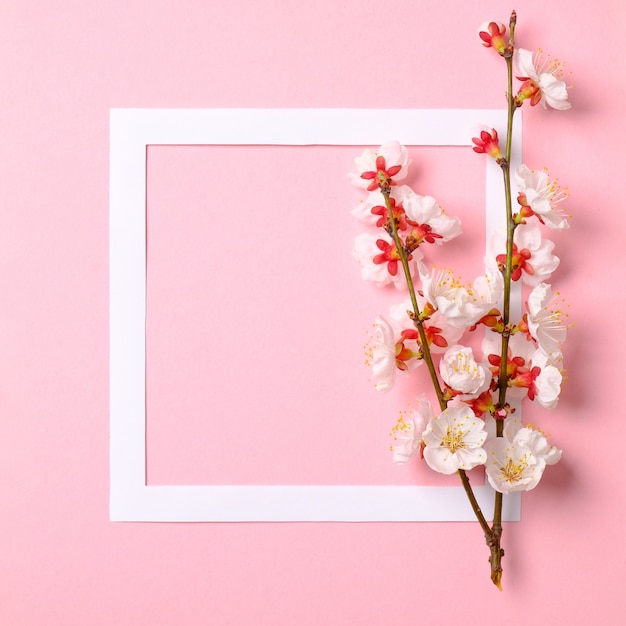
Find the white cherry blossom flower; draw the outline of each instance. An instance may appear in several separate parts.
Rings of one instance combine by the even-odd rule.
[[[372,191],[377,189],[379,176],[383,176],[392,185],[406,177],[408,166],[410,162],[407,149],[396,141],[386,141],[375,151],[366,148],[360,157],[355,158],[356,169],[347,176],[353,185]]]
[[[438,311],[434,311],[427,320],[424,321],[423,326],[430,349],[432,353],[441,353],[446,351],[450,345],[455,344],[460,338],[465,329],[455,327],[449,324],[446,318]],[[414,331],[416,336],[414,344],[407,340],[406,343],[418,350],[417,331],[415,325],[409,316],[407,312],[412,310],[412,303],[409,298],[403,302],[393,305],[389,311],[389,321],[397,336],[400,336],[403,331]]]
[[[479,308],[481,313],[481,317],[492,308],[497,305],[502,297],[504,288],[502,276],[500,272],[492,272],[487,268],[485,273],[477,277],[473,282],[469,291],[469,295],[472,301],[474,306]]]
[[[550,357],[527,340],[520,334],[515,334],[508,340],[513,362],[510,384],[513,397],[515,396],[515,390],[527,391],[528,398],[546,409],[552,409],[556,407],[561,390],[562,374],[558,366],[560,359],[560,354],[555,358]],[[515,364],[515,360],[520,358],[524,360],[524,365]]]
[[[411,187],[404,185],[398,189],[398,199],[405,207],[408,217],[412,220],[419,223],[425,223],[434,217],[440,214],[442,210],[434,198],[417,194]]]
[[[549,443],[547,437],[541,430],[529,425],[518,430],[515,436],[515,440],[523,445],[527,446],[535,457],[544,461],[548,465],[556,464],[560,460],[562,455],[562,451]]]
[[[458,290],[463,288],[462,284],[449,268],[440,268],[434,267],[429,271],[427,267],[422,263],[418,263],[418,267],[420,278],[422,285],[422,292],[425,300],[430,303],[433,307],[438,308],[438,301],[455,301]]]
[[[560,205],[568,196],[567,192],[560,188],[557,181],[551,181],[545,170],[535,171],[522,164],[515,170],[515,178],[519,192],[518,201],[522,207],[522,215],[526,216],[525,211],[537,215],[540,221],[552,229],[559,230],[569,229],[568,216]]]
[[[521,334],[517,333],[510,337],[507,370],[508,395],[513,399],[520,399],[526,396],[531,400],[548,409],[554,408],[557,404],[561,388],[562,378],[561,371],[547,355],[537,348]],[[501,347],[500,336],[494,333],[488,333],[483,340],[482,351],[491,367],[492,375],[497,376],[499,372],[501,357],[500,353]]]
[[[513,281],[521,279],[523,283],[533,287],[544,281],[549,279],[553,271],[558,267],[560,259],[552,254],[554,243],[542,237],[539,227],[534,224],[519,224],[515,230],[513,245],[512,270],[511,276]],[[489,242],[486,262],[495,272],[494,259],[499,267],[504,267],[506,260],[506,234],[501,230],[495,230]]]
[[[378,391],[386,392],[393,388],[396,378],[397,370],[395,348],[396,343],[393,330],[390,325],[382,316],[377,317],[373,326],[374,330],[365,346],[366,365],[371,368],[371,380]]]
[[[433,232],[441,236],[435,242],[439,244],[445,243],[459,236],[462,232],[461,220],[458,217],[449,215],[442,210],[440,214],[432,218],[429,223]]]
[[[391,284],[400,289],[406,289],[406,280],[399,255],[391,238],[382,233],[378,236],[368,233],[362,233],[356,236],[352,255],[359,263],[361,267],[361,275],[364,280],[373,282],[380,287]],[[417,274],[416,261],[423,256],[418,248],[413,252],[409,261],[409,267],[412,278]]]
[[[418,231],[416,236],[432,243],[442,244],[460,235],[462,231],[459,218],[448,216],[441,208],[434,198],[417,194],[409,186],[403,186],[398,194],[398,200],[404,208],[409,224],[417,227],[412,230]],[[421,226],[424,232],[419,231]],[[411,225],[408,229],[411,233]]]
[[[354,217],[363,223],[374,226],[380,227],[384,227],[387,221],[388,213],[383,194],[377,189],[369,193],[366,198],[362,200],[355,206],[351,212]],[[405,197],[414,193],[408,185],[391,186],[390,196],[390,200],[392,207],[392,211],[397,221],[399,230],[406,231],[408,228],[405,211],[402,203]]]
[[[474,324],[499,303],[503,292],[503,278],[497,267],[494,271],[487,269],[484,275],[477,277],[471,285],[463,286],[450,270],[433,268],[430,273],[422,263],[418,264],[424,297],[432,306],[440,311],[452,326],[465,328]]]
[[[452,389],[463,394],[459,397],[464,400],[475,398],[488,389],[491,381],[491,373],[487,368],[475,361],[472,349],[461,345],[453,345],[443,356],[439,365],[440,374],[445,383]]]
[[[527,491],[533,489],[538,483],[545,468],[545,461],[536,458],[528,447],[517,441],[510,442],[507,438],[501,437],[488,440],[484,446],[487,456],[487,461],[485,465],[485,471],[489,482],[496,491],[506,494],[517,491]]]
[[[560,110],[565,110],[571,108],[571,104],[568,100],[567,84],[562,80],[563,72],[563,65],[558,60],[543,56],[541,52],[534,53],[521,48],[516,48],[513,57],[514,71],[517,78],[524,82],[515,98],[516,103],[519,107],[527,98],[533,106],[540,102],[544,108],[549,107]]]
[[[465,327],[452,325],[440,310],[436,310],[430,316],[428,320],[424,322],[424,327],[429,343],[431,352],[436,353],[443,353],[450,345],[454,345],[461,337],[465,331]]]
[[[423,394],[417,401],[418,404],[417,408],[406,411],[401,411],[400,416],[396,424],[392,429],[391,435],[394,442],[400,442],[391,446],[394,462],[400,464],[408,462],[416,453],[420,448],[422,444],[422,433],[427,423],[433,416],[433,411],[430,403]]]
[[[365,224],[375,226],[380,216],[373,214],[371,210],[375,207],[384,205],[384,199],[380,191],[373,191],[368,193],[367,197],[360,200],[358,204],[352,209],[351,213],[356,219]]]
[[[541,283],[535,286],[529,295],[527,302],[528,313],[526,320],[529,333],[537,343],[538,348],[553,359],[558,359],[561,353],[561,347],[566,337],[567,327],[563,322],[564,313],[558,307],[558,302],[552,293],[551,284]]]
[[[533,369],[540,368],[540,372],[534,380],[534,397],[530,398],[546,409],[551,409],[556,408],[561,391],[562,377],[560,369],[551,363],[547,355],[539,349],[533,355],[530,362]]]
[[[467,470],[485,463],[487,456],[482,446],[487,436],[483,421],[475,416],[471,409],[466,406],[451,406],[430,420],[422,435],[425,446],[423,452],[425,461],[433,470],[445,474],[452,474],[460,469]]]
[[[412,304],[409,299],[403,302],[392,306],[389,311],[389,321],[394,333],[396,340],[396,362],[399,368],[408,373],[413,371],[424,362],[421,356],[421,350],[417,339],[418,333],[413,323],[406,312],[412,309]]]
[[[484,445],[488,458],[485,469],[489,482],[493,488],[505,494],[516,491],[527,491],[532,489],[537,485],[543,474],[546,465],[553,465],[561,459],[561,451],[554,446],[550,445],[546,437],[541,431],[530,426],[523,427],[519,421],[507,419],[503,437],[490,436],[488,440]]]

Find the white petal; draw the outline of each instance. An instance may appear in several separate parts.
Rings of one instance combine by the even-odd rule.
[[[542,93],[542,104],[545,108],[546,104],[552,108],[559,110],[566,110],[571,108],[571,104],[568,100],[567,84],[550,73],[542,73],[537,83]]]
[[[538,75],[533,58],[533,54],[531,51],[520,48],[516,48],[513,57],[515,76],[519,78],[529,78],[536,82],[538,79]]]

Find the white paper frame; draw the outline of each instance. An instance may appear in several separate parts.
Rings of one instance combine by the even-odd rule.
[[[110,113],[110,520],[115,521],[204,522],[373,521],[475,521],[474,516],[462,487],[392,486],[293,486],[275,485],[253,486],[147,486],[146,481],[145,349],[146,289],[146,157],[148,145],[333,145],[376,146],[391,138],[410,146],[470,146],[477,123],[493,127],[504,137],[507,112],[498,110],[405,110],[329,109],[112,109]],[[487,232],[502,222],[502,178],[499,166],[485,157]],[[519,493],[505,498],[504,521],[519,521],[521,504]],[[487,485],[474,487],[479,504],[488,517],[493,509],[493,490]],[[516,120],[514,144],[513,168],[521,161],[521,116]]]

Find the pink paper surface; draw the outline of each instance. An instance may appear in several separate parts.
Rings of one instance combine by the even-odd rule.
[[[621,624],[626,606],[622,592],[626,555],[622,534],[624,480],[619,461],[626,428],[621,403],[624,344],[620,323],[624,308],[622,178],[623,103],[626,93],[623,4],[606,0],[595,3],[527,0],[512,8],[497,2],[358,2],[232,1],[228,3],[120,1],[101,3],[35,1],[5,4],[0,21],[2,73],[0,280],[2,285],[0,440],[2,511],[0,623],[13,625],[154,624],[372,625],[529,623],[572,624]],[[498,593],[488,580],[485,546],[477,524],[116,524],[108,521],[108,120],[111,107],[226,107],[495,108],[503,106],[504,66],[496,56],[481,46],[475,30],[486,19],[506,21],[511,8],[518,9],[518,44],[529,49],[542,48],[565,61],[573,83],[571,112],[524,110],[524,161],[534,169],[545,166],[569,188],[572,230],[554,237],[562,263],[553,280],[570,305],[571,332],[564,350],[569,379],[555,412],[527,412],[527,420],[539,422],[565,452],[563,462],[550,468],[538,489],[523,498],[522,522],[505,526],[504,592]],[[180,429],[165,408],[181,402],[175,350],[215,368],[204,353],[193,355],[199,339],[191,322],[229,320],[226,308],[213,309],[209,297],[194,311],[161,306],[150,331],[173,356],[150,371],[148,431],[148,479],[159,484],[257,476],[259,481],[286,480],[408,484],[418,471],[390,465],[387,431],[404,399],[372,395],[362,364],[363,334],[387,298],[361,282],[349,253],[358,226],[348,214],[356,196],[343,178],[352,161],[350,149],[323,150],[332,178],[326,195],[314,170],[289,175],[283,193],[292,200],[273,214],[267,190],[254,192],[269,176],[235,178],[236,193],[267,210],[256,216],[248,204],[241,225],[228,210],[225,224],[192,203],[215,190],[205,179],[209,149],[155,148],[149,151],[150,191],[156,201],[147,208],[155,246],[161,237],[186,259],[156,282],[149,306],[194,287],[186,268],[207,259],[198,278],[228,290],[242,268],[226,258],[218,275],[199,225],[232,229],[243,238],[250,223],[263,232],[276,218],[289,219],[289,230],[326,229],[331,204],[336,212],[331,251],[314,249],[309,282],[325,280],[331,267],[338,292],[356,296],[337,305],[318,296],[314,310],[335,315],[339,328],[317,333],[345,341],[345,354],[309,363],[294,362],[304,375],[341,372],[362,406],[379,413],[364,426],[349,415],[324,416],[324,433],[287,377],[280,401],[285,411],[302,410],[301,418],[278,430],[245,432],[226,420],[218,425],[241,456],[237,465],[225,451],[214,450],[201,411],[212,388],[192,385]],[[447,185],[440,158],[429,153],[417,178],[449,210],[465,203],[465,188]],[[344,448],[347,462],[329,468],[323,455],[315,465],[296,452],[303,445]],[[225,380],[238,404],[235,422],[254,407],[253,394],[235,394],[238,377],[250,387],[250,362]],[[280,306],[257,315],[273,324],[289,303],[288,291],[276,285],[274,265],[270,282]],[[482,166],[461,159],[450,164],[456,180],[473,179]],[[246,249],[244,260],[278,260],[278,251]],[[326,407],[347,402],[335,385]],[[254,443],[260,437],[271,440],[274,459]],[[179,224],[166,209],[177,201],[185,221]],[[218,233],[215,245],[220,257],[227,256],[225,239]],[[202,458],[205,449],[222,455],[219,465]],[[368,309],[345,310],[363,300]],[[257,286],[263,267],[253,266]],[[180,339],[165,336],[174,327]]]

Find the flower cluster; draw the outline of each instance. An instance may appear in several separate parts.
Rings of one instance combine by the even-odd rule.
[[[513,12],[508,29],[498,22],[487,22],[478,33],[484,45],[501,55],[508,65],[508,121],[506,138],[502,146],[496,129],[484,127],[473,141],[473,150],[495,160],[503,172],[507,228],[490,234],[482,273],[470,283],[463,283],[452,270],[429,265],[429,246],[446,244],[461,235],[461,220],[446,213],[432,196],[421,196],[405,183],[411,162],[407,148],[396,141],[388,141],[374,151],[367,150],[355,160],[355,169],[348,175],[353,184],[367,192],[351,213],[369,229],[356,237],[352,256],[360,263],[362,277],[380,287],[390,285],[409,292],[405,299],[377,318],[366,348],[366,361],[371,367],[371,380],[378,391],[392,390],[398,373],[406,375],[427,363],[438,405],[433,405],[422,393],[416,410],[401,415],[392,432],[394,462],[406,463],[417,455],[432,469],[443,474],[458,473],[469,495],[472,491],[464,472],[483,465],[489,482],[499,495],[536,488],[547,466],[556,463],[562,454],[539,428],[522,425],[518,408],[524,400],[550,410],[557,406],[563,380],[562,347],[567,331],[566,317],[551,286],[552,276],[559,265],[554,243],[545,236],[547,231],[568,229],[568,217],[562,205],[568,194],[546,172],[521,165],[513,171],[510,165],[513,114],[527,102],[565,111],[570,105],[560,63],[515,47],[513,35],[517,17]],[[496,498],[493,527],[488,524],[476,504],[472,503],[491,550],[492,581],[499,587],[501,577],[500,520],[502,499]],[[511,284],[521,282],[525,313],[517,320],[510,313]],[[513,75],[522,83],[516,93],[513,87]]]
[[[515,96],[511,93],[515,106],[520,107],[526,99],[533,106],[539,103],[545,108],[564,110],[571,108],[571,104],[568,99],[568,86],[563,79],[564,73],[564,67],[561,61],[545,55],[541,49],[535,52],[515,47],[512,40],[516,17],[511,22],[511,32],[509,42],[504,39],[508,29],[504,24],[497,22],[484,23],[479,30],[479,36],[485,47],[491,47],[501,56],[512,58],[513,71],[517,79],[522,82]]]
[[[392,284],[401,289],[405,287],[405,276],[401,269],[401,252],[392,235],[389,213],[393,216],[393,221],[406,257],[406,263],[412,279],[416,276],[418,260],[422,258],[424,244],[442,244],[461,234],[460,221],[447,215],[432,197],[418,195],[408,185],[397,185],[406,175],[409,162],[407,149],[394,140],[382,145],[377,152],[366,150],[355,162],[357,170],[349,175],[351,180],[356,186],[363,187],[371,193],[353,209],[353,215],[365,223],[373,225],[378,229],[375,233],[367,232],[356,237],[353,254],[360,264],[362,277],[380,286]]]
[[[529,450],[518,458],[528,441],[487,434],[483,419],[497,417],[502,364],[501,337],[506,325],[510,333],[505,367],[507,400],[528,399],[547,409],[556,407],[562,382],[561,364],[566,325],[547,281],[560,262],[552,253],[555,244],[543,236],[541,225],[565,229],[568,223],[556,204],[563,196],[554,192],[544,172],[534,173],[524,164],[517,169],[518,202],[524,219],[517,219],[512,247],[510,281],[521,281],[530,288],[526,301],[526,314],[515,324],[504,322],[500,306],[503,297],[506,260],[506,233],[495,232],[489,242],[484,272],[470,284],[463,284],[450,269],[427,267],[428,245],[446,243],[461,234],[460,219],[447,215],[432,197],[419,195],[406,185],[397,185],[396,176],[407,172],[408,150],[397,142],[387,142],[375,152],[367,151],[355,160],[356,168],[349,176],[354,184],[363,187],[367,181],[378,180],[386,191],[369,189],[369,195],[354,208],[353,215],[373,229],[356,237],[353,255],[360,262],[362,277],[380,286],[392,283],[399,288],[407,288],[407,275],[401,270],[403,255],[417,308],[409,297],[391,307],[386,317],[378,316],[366,347],[366,362],[371,368],[371,380],[378,391],[392,390],[398,371],[407,374],[425,362],[426,353],[438,367],[438,382],[446,405],[437,415],[427,399],[420,399],[421,413],[432,416],[420,431],[415,421],[403,421],[401,453],[394,447],[394,460],[407,463],[417,450],[423,450],[423,458],[432,469],[447,474],[486,464],[492,486],[502,492],[533,489],[538,483],[546,464]],[[510,463],[501,467],[506,479],[496,477],[493,470],[503,458],[516,459],[515,468],[526,462],[525,471],[513,472]],[[480,326],[486,327],[480,356],[467,344]],[[533,431],[535,446],[550,447],[541,431]],[[506,415],[513,411],[508,403],[503,406]],[[488,462],[488,452],[495,460]]]

